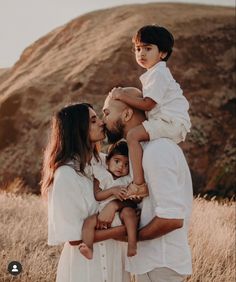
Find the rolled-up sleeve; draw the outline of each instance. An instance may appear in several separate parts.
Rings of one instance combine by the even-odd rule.
[[[67,241],[80,240],[81,238],[81,232],[83,224],[84,219],[89,215],[85,200],[81,192],[81,188],[87,189],[86,187],[82,187],[82,175],[81,178],[81,184],[77,177],[81,176],[76,175],[73,169],[69,167],[61,167],[56,171],[53,185],[49,193],[48,212],[48,245],[54,245],[59,244]]]
[[[146,167],[145,172],[145,176],[148,180],[148,186],[150,195],[155,206],[155,215],[161,218],[174,219],[183,219],[185,216],[185,206],[183,194],[183,190],[178,180],[180,171],[178,165],[178,161],[175,157],[171,152],[161,151],[153,153],[151,145],[144,153],[143,165]],[[156,158],[152,157],[156,154]]]

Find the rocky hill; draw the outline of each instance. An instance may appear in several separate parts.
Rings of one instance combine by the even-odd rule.
[[[93,104],[96,110],[100,111],[106,94],[113,87],[119,85],[140,87],[139,76],[143,71],[136,63],[132,51],[131,37],[140,26],[152,23],[156,23],[167,27],[175,36],[175,48],[169,64],[175,78],[180,83],[191,106],[190,113],[193,125],[192,131],[183,147],[191,168],[195,193],[207,193],[225,196],[232,196],[236,180],[235,171],[235,101],[235,12],[233,8],[180,4],[162,4],[131,5],[93,12],[77,18],[67,24],[52,31],[24,50],[20,58],[13,67],[0,75],[0,182],[5,183],[17,177],[21,178],[38,192],[43,149],[46,143],[50,118],[53,112],[68,102],[87,101]]]

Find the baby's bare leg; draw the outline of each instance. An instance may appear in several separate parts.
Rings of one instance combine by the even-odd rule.
[[[128,248],[127,255],[128,257],[135,256],[137,252],[137,232],[138,218],[134,209],[129,207],[124,207],[126,208],[123,208],[120,214],[120,217],[126,227],[127,232],[128,236]]]
[[[144,172],[142,166],[142,160],[143,152],[142,147],[140,143],[142,141],[147,141],[149,140],[149,136],[142,124],[134,128],[133,128],[128,132],[127,136],[127,140],[129,151],[130,158],[132,166],[133,172],[133,182],[138,185],[142,185],[145,181],[144,176]]]
[[[83,243],[80,244],[79,247],[80,252],[87,258],[90,259],[92,259],[93,255],[93,246],[94,240],[95,230],[97,223],[97,214],[93,214],[95,215],[90,216],[84,220],[84,222],[82,230],[82,239]]]

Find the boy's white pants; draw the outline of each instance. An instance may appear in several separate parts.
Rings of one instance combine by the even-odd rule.
[[[163,117],[155,120],[145,120],[142,124],[146,131],[149,135],[149,139],[152,140],[158,139],[164,137],[172,139],[177,144],[185,140],[188,131],[186,129],[184,125],[184,124],[177,120],[171,119],[167,120],[167,117],[164,121]]]

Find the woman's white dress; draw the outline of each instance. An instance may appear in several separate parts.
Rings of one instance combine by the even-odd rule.
[[[57,282],[126,282],[130,281],[129,275],[124,269],[124,262],[126,254],[123,243],[111,239],[94,244],[94,256],[92,260],[87,259],[81,255],[78,246],[71,246],[68,241],[72,241],[81,240],[81,234],[83,222],[85,218],[97,212],[98,208],[98,204],[95,200],[93,193],[93,179],[77,174],[72,167],[66,165],[60,167],[56,170],[53,184],[49,191],[48,200],[48,245],[57,245],[65,242],[60,258],[57,271]],[[86,167],[87,170],[91,167]]]

